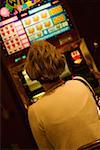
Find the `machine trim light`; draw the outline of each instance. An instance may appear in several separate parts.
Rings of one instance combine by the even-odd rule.
[[[46,3],[48,4],[43,5],[38,8],[38,7],[34,9],[33,7],[33,9],[28,11],[29,15],[30,15],[37,12],[42,10],[51,6],[51,3]]]

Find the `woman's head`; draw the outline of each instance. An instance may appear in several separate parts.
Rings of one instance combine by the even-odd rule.
[[[25,66],[26,71],[30,78],[33,80],[35,79],[41,81],[51,81],[57,79],[59,76],[63,71],[65,66],[64,59],[59,51],[57,51],[57,50],[53,45],[46,41],[37,41],[35,42],[31,45],[28,53],[27,60]]]

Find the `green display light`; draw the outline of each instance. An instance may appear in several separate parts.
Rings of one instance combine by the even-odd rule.
[[[18,62],[22,59],[20,58],[16,58],[15,61],[16,64]]]
[[[26,59],[26,55],[24,55],[23,54],[22,59]]]

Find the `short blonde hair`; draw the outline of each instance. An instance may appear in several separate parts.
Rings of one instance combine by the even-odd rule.
[[[31,45],[28,53],[26,62],[25,67],[27,73],[32,80],[36,79],[37,80],[51,81],[59,77],[59,76],[63,71],[65,67],[65,65],[64,58],[63,58],[61,53],[54,47],[56,46],[54,46],[48,42],[43,40],[39,41],[34,42],[32,45]]]

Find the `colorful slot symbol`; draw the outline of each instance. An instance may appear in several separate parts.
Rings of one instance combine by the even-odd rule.
[[[39,21],[39,16],[37,15],[36,14],[33,18],[34,23],[35,22]]]
[[[39,24],[36,26],[37,30],[42,30],[43,27],[42,24]]]
[[[34,32],[34,28],[29,28],[28,30],[29,34],[33,34]]]
[[[43,24],[45,24],[45,27],[50,27],[51,23],[50,21],[47,21]]]
[[[75,64],[80,64],[82,60],[80,53],[78,50],[74,50],[76,51],[71,52],[71,56],[74,61]]]
[[[25,22],[26,25],[30,25],[31,24],[31,20],[30,19],[26,19]]]
[[[41,17],[45,19],[46,17],[47,19],[47,13],[45,12],[43,13],[41,13]]]

